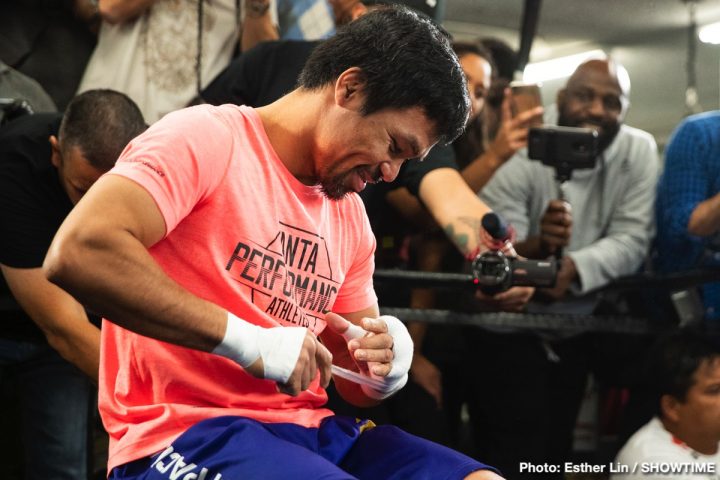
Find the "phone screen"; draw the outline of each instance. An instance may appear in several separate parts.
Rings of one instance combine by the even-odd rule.
[[[530,110],[542,105],[540,90],[539,84],[532,84],[516,82],[512,82],[510,86],[512,94],[512,101],[511,103],[513,116],[525,111]],[[530,124],[531,127],[537,127],[542,125],[543,121],[542,117],[539,117]]]

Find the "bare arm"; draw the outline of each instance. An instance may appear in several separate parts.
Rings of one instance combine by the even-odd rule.
[[[275,40],[279,39],[279,33],[276,26],[272,23],[272,17],[270,9],[270,0],[245,0],[245,15],[241,31],[241,52],[246,52],[261,42]]]
[[[688,222],[688,232],[692,235],[704,237],[712,235],[720,230],[720,192],[712,197],[698,204],[692,213]]]
[[[240,338],[232,337],[225,343],[229,322],[228,312],[219,306],[195,296],[172,280],[153,259],[147,249],[165,235],[164,219],[149,193],[131,180],[116,175],[106,175],[96,182],[63,223],[50,247],[44,266],[47,277],[113,323],[144,336],[200,351],[212,352],[223,342],[223,354],[243,366],[252,376],[277,380],[280,391],[294,396],[306,389],[319,369],[323,387],[330,383],[330,353],[317,342],[315,335],[303,328],[303,337],[298,337],[298,356],[290,373],[268,374],[263,356],[249,358],[247,363],[242,363],[236,354],[253,353],[259,341],[243,334],[243,325],[259,328],[235,317],[233,325],[240,326]],[[263,329],[277,339],[290,331]],[[273,363],[271,372],[286,368],[282,359]]]
[[[480,231],[481,227],[481,220],[485,213],[490,212],[490,208],[468,187],[458,171],[448,168],[440,168],[427,173],[420,184],[419,196],[437,223],[441,226],[458,250],[464,255],[474,255],[481,247]]]
[[[65,359],[74,364],[97,383],[98,374],[100,330],[90,323],[84,309],[73,297],[47,280],[41,268],[21,269],[1,265],[2,272],[13,295],[23,309],[42,330],[51,346]]]
[[[493,148],[489,148],[477,157],[463,169],[461,173],[463,178],[468,184],[473,191],[478,192],[485,186],[499,168],[503,165],[507,158],[503,158]]]
[[[223,340],[228,314],[221,308],[191,294],[168,277],[146,250],[165,235],[164,219],[152,198],[142,187],[127,179],[114,175],[106,175],[98,181],[72,211],[59,230],[46,257],[44,268],[49,279],[70,293],[93,310],[123,327],[149,337],[203,351],[212,351]]]
[[[111,24],[122,23],[132,20],[143,14],[149,8],[158,0],[99,0],[98,5],[99,13],[103,20]]]

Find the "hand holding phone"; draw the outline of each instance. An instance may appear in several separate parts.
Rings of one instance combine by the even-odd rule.
[[[526,147],[529,128],[543,124],[543,109],[541,104],[539,87],[535,84],[520,84],[514,81],[505,89],[497,128],[494,135],[490,137],[490,142],[487,150],[502,164],[515,154],[518,149]]]
[[[518,82],[510,82],[511,98],[511,104],[512,116],[515,117],[524,112],[535,109],[542,106],[540,89],[539,84]],[[536,115],[528,125],[530,127],[540,127],[543,123],[543,119],[542,115]]]

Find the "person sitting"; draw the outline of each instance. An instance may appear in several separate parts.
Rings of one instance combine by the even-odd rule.
[[[403,237],[409,232],[440,228],[462,257],[471,256],[484,247],[481,240],[481,219],[489,210],[466,183],[457,165],[453,146],[439,145],[432,149],[423,162],[406,162],[393,183],[370,184],[360,193],[378,244],[375,260],[380,269],[398,266]],[[300,72],[308,57],[323,42],[317,41],[276,41],[261,44],[232,62],[202,93],[203,100],[214,105],[230,103],[259,107],[276,100],[294,88]],[[383,418],[398,424],[412,433],[449,445],[443,418],[437,414],[437,405],[442,404],[437,371],[423,355],[420,349],[415,349],[411,371],[411,383],[401,396],[412,398],[409,403],[397,398],[372,411],[374,418]],[[492,67],[479,48],[461,49],[459,57],[467,79],[471,98],[472,118],[479,117],[483,111],[484,95],[490,83]],[[508,156],[521,145],[523,125],[540,113],[536,110],[505,122],[496,144]],[[339,28],[360,18],[368,12],[382,7],[377,1],[332,2]],[[520,309],[526,304],[533,292],[533,288],[517,287],[485,300],[495,308]],[[394,285],[390,289],[377,288],[381,306],[399,306],[397,300],[404,300],[402,289]],[[490,161],[484,156],[471,168],[487,179],[492,173],[497,156],[492,155]],[[330,400],[336,409],[355,415],[368,414],[343,404],[331,391]],[[421,344],[425,334],[424,326],[416,323],[410,328],[413,339]],[[428,421],[416,421],[428,411],[432,415]],[[509,136],[513,137],[514,144],[510,145]],[[417,408],[406,408],[410,404]]]
[[[148,478],[172,471],[207,478],[285,478],[300,473],[309,478],[499,478],[490,467],[445,447],[411,436],[396,428],[338,416],[323,407],[331,376],[340,394],[356,405],[376,404],[406,384],[413,344],[400,319],[380,315],[372,284],[374,239],[357,193],[369,182],[392,181],[406,159],[422,159],[437,142],[451,142],[463,129],[469,113],[469,100],[462,70],[445,34],[428,20],[402,7],[371,11],[316,48],[303,69],[297,89],[263,108],[200,105],[167,115],[129,145],[113,170],[97,182],[61,227],[45,261],[45,275],[103,315],[99,408],[111,440],[108,466],[110,479]]]

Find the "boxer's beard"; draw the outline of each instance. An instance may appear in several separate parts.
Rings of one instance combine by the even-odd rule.
[[[358,173],[369,183],[376,183],[382,180],[382,175],[378,166],[374,171],[372,167],[366,165],[354,167],[347,171],[337,174],[331,174],[325,177],[321,178],[319,182],[321,190],[326,197],[332,200],[339,200],[349,193],[354,191],[352,187],[348,184],[351,180],[351,176]]]

